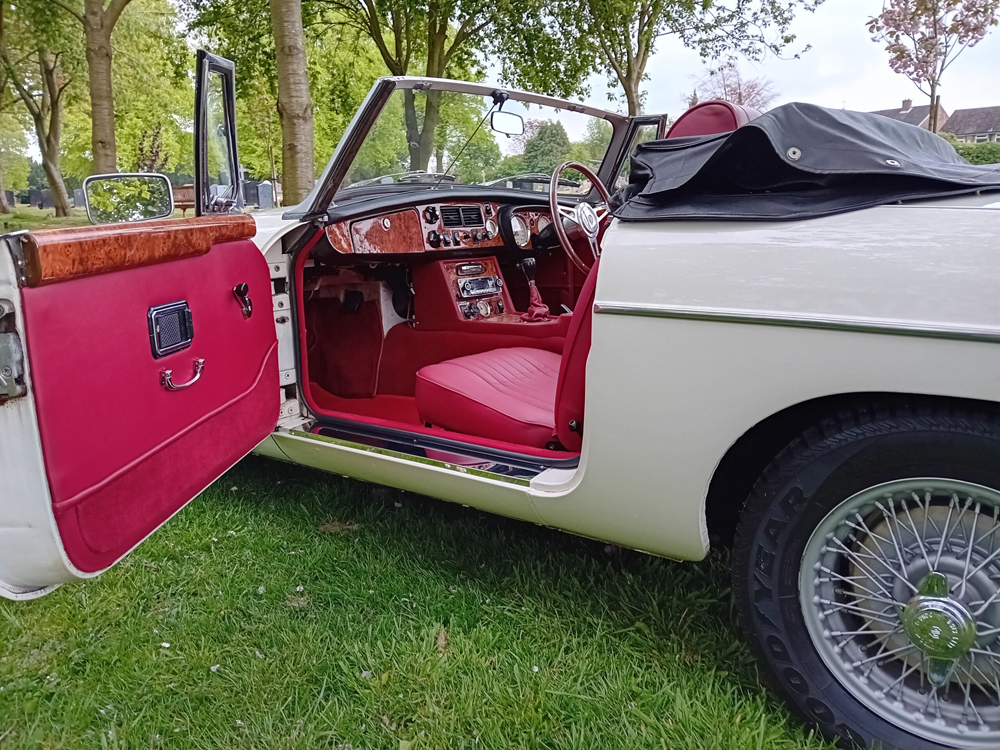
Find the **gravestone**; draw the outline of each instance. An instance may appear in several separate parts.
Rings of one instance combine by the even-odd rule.
[[[7,205],[12,208],[15,206],[15,196],[13,190],[5,190],[5,196]]]
[[[259,206],[259,182],[255,181],[243,181],[244,200],[245,206]]]
[[[42,195],[41,190],[37,189],[30,189],[28,196],[28,202],[30,206],[34,207],[38,207],[42,200]]]
[[[274,193],[272,184],[268,181],[264,181],[257,186],[258,200],[258,208],[262,210],[269,209],[274,207]]]
[[[85,194],[83,188],[76,188],[73,192],[73,201],[74,207],[78,207],[81,208],[85,206]]]
[[[41,190],[42,209],[49,209],[54,208],[54,204],[50,190]]]

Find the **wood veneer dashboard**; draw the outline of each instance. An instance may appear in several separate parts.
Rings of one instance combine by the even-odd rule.
[[[373,217],[340,221],[326,227],[326,237],[335,251],[342,254],[408,254],[452,250],[480,250],[491,251],[505,247],[504,235],[509,233],[500,230],[502,204],[495,202],[473,202],[422,203],[413,207],[386,212]],[[516,207],[513,212],[526,219],[533,233],[548,219],[549,211]]]

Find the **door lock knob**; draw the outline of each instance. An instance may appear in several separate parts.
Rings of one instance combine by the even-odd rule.
[[[249,294],[249,287],[247,283],[242,283],[233,288],[233,294],[241,306],[244,319],[248,319],[252,316],[253,306]]]

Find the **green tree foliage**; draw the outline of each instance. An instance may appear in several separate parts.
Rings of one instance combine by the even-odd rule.
[[[584,138],[579,142],[572,144],[570,158],[597,169],[604,157],[613,134],[612,124],[603,119],[593,118],[588,123]]]
[[[316,174],[321,174],[355,113],[360,107],[375,81],[386,72],[372,43],[366,39],[339,29],[327,29],[309,44],[310,78],[315,106],[315,148]]]
[[[193,58],[178,27],[178,14],[170,0],[133,0],[119,19],[115,32],[115,65],[113,69],[118,167],[124,170],[140,169],[152,140],[157,137],[160,170],[185,182],[193,172],[193,87],[191,77]],[[63,169],[66,175],[82,179],[93,172],[90,144],[92,139],[89,105],[87,98],[79,98],[67,110],[62,141]]]
[[[564,127],[561,122],[542,122],[539,126],[536,133],[526,142],[522,159],[522,166],[525,172],[551,174],[556,166],[567,160],[571,154],[572,145]]]
[[[5,94],[4,88],[0,85],[0,213],[9,213],[13,207],[7,203],[5,190],[18,191],[26,187],[31,163],[26,153],[28,144],[25,134],[26,123],[23,110],[18,100]]]
[[[137,221],[159,218],[169,215],[171,202],[168,184],[160,177],[145,176],[139,177],[123,175],[93,180],[87,184],[87,199],[93,221],[98,224],[104,224]]]
[[[96,173],[107,173],[117,171],[115,105],[113,90],[113,50],[112,35],[123,11],[132,0],[49,0],[51,8],[67,13],[81,24],[83,30],[88,84],[92,139],[91,155]]]
[[[996,164],[1000,162],[1000,142],[994,143],[988,142],[975,144],[973,143],[951,142],[958,154],[973,164],[978,165]]]
[[[41,190],[47,186],[47,178],[44,168],[40,162],[31,161],[28,174],[27,183],[27,189]]]
[[[27,187],[32,162],[27,154],[28,144],[24,129],[23,124],[7,113],[0,113],[0,168],[2,176],[0,180],[0,189],[18,191]]]
[[[539,92],[566,95],[580,91],[590,65],[578,53],[574,26],[554,24],[547,0],[392,0],[358,2],[353,0],[312,0],[312,8],[328,10],[317,14],[317,22],[349,28],[373,42],[389,72],[394,75],[425,75],[433,77],[467,77],[456,73],[475,69],[478,56],[488,55],[499,64],[503,81]],[[435,142],[440,113],[440,93],[433,91],[422,99],[411,94],[405,97],[406,127],[411,170],[427,170],[436,149]]]
[[[450,167],[449,173],[454,174],[461,182],[478,183],[486,181],[493,173],[502,156],[496,137],[485,118],[489,110],[488,101],[481,96],[451,94],[442,99],[440,119],[434,145],[435,159],[432,167],[435,172],[443,172]]]
[[[241,159],[251,176],[262,179],[282,176],[281,134],[277,111],[277,74],[268,0],[183,0],[183,9],[192,29],[207,37],[209,46],[217,53],[234,61],[237,69],[237,114]],[[387,72],[372,40],[344,27],[317,20],[317,3],[304,0],[303,6],[311,96],[314,104],[315,174],[321,173],[348,124],[376,79]]]
[[[15,5],[5,0],[0,0],[0,81],[9,92],[18,97],[31,122],[42,158],[42,162],[57,216],[68,216],[70,208],[68,196],[60,162],[60,143],[65,109],[79,93],[78,82],[85,64],[83,58],[82,32],[66,13],[52,13],[52,7],[41,0],[21,0]]]
[[[582,55],[621,87],[629,115],[641,113],[643,100],[642,84],[646,77],[646,65],[660,39],[671,37],[696,50],[706,59],[720,59],[734,55],[741,55],[756,61],[768,53],[779,54],[796,40],[789,30],[796,10],[812,11],[823,0],[720,0],[716,2],[692,0],[557,0],[553,11],[561,28],[575,29],[575,35],[565,32],[577,39]]]

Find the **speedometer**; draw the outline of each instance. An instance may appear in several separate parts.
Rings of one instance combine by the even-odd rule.
[[[519,247],[524,248],[528,247],[530,240],[530,228],[526,219],[517,214],[511,215],[510,223],[514,241]]]

